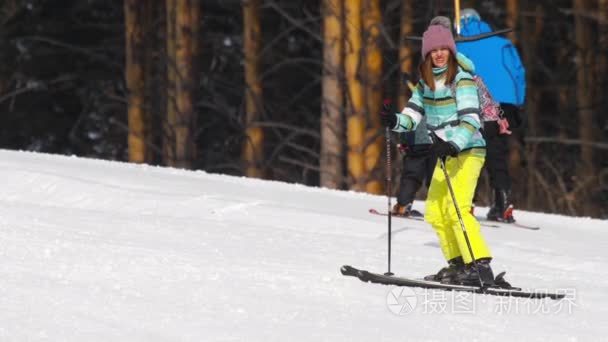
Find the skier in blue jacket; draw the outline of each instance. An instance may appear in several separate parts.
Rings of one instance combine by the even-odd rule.
[[[499,102],[502,110],[511,128],[516,128],[522,125],[522,119],[519,108],[524,105],[526,85],[524,68],[516,48],[510,40],[499,36],[493,36],[488,38],[467,42],[457,42],[457,49],[473,61],[476,69],[476,73],[482,77],[494,99]],[[497,221],[514,222],[512,211],[513,207],[510,198],[511,183],[508,170],[509,141],[507,134],[499,134],[499,127],[496,121],[484,122],[484,135],[487,145],[486,167],[489,173],[491,186],[494,192],[494,202],[487,215],[488,219]],[[492,32],[490,26],[484,21],[474,9],[467,8],[461,11],[461,36],[466,37]]]

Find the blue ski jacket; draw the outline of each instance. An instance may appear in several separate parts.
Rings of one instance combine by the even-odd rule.
[[[491,94],[497,102],[511,104],[518,106],[523,105],[525,100],[526,83],[525,78],[525,70],[515,46],[508,39],[498,36],[491,37],[469,42],[457,42],[457,50],[472,60],[475,66],[476,73],[482,77]],[[465,37],[478,35],[485,33],[492,32],[490,26],[485,22],[476,18],[469,18],[461,21],[461,35]]]

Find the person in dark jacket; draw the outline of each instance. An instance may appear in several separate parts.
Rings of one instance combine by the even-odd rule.
[[[400,137],[399,150],[403,153],[402,162],[402,167],[398,192],[397,193],[397,202],[392,209],[392,214],[400,216],[421,215],[415,211],[412,211],[412,204],[418,191],[424,183],[428,189],[436,162],[436,158],[430,152],[431,142],[428,136],[426,124],[422,122],[415,131],[400,133]]]
[[[476,73],[482,77],[492,96],[499,103],[511,129],[521,127],[523,121],[520,112],[525,100],[526,83],[525,78],[525,70],[516,48],[510,40],[499,36],[491,37],[468,42],[457,42],[457,50],[472,60],[476,69]],[[488,170],[490,181],[494,194],[494,201],[487,215],[488,219],[497,221],[514,222],[512,211],[513,205],[510,199],[511,183],[508,167],[509,143],[507,134],[499,134],[499,128],[496,121],[484,122],[484,135],[487,145],[486,169]],[[474,9],[464,9],[461,13],[461,36],[466,37],[492,32],[490,27]]]

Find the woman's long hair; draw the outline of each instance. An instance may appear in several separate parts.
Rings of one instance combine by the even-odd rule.
[[[427,86],[433,91],[435,91],[435,82],[433,72],[433,65],[431,55],[430,57],[431,51],[425,57],[423,61],[419,66],[419,70],[421,77]],[[450,50],[447,64],[448,68],[445,74],[445,84],[448,85],[454,81],[455,77],[458,72],[458,64],[456,59]]]

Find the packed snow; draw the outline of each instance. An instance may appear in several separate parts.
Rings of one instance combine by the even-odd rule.
[[[557,289],[568,294],[562,301],[525,299],[396,287],[365,283],[339,273],[342,264],[382,272],[387,270],[387,218],[368,214],[368,208],[387,209],[387,197],[175,169],[24,152],[0,151],[0,341],[509,341],[577,341],[608,340],[608,221],[518,211],[515,217],[522,223],[542,226],[535,232],[508,226],[482,229],[494,254],[493,269],[507,272],[507,280],[516,285],[532,289]],[[392,272],[416,278],[436,271],[444,264],[433,229],[425,222],[393,218]],[[424,202],[417,202],[414,207],[423,211]],[[478,208],[477,214],[484,215],[485,208]]]

